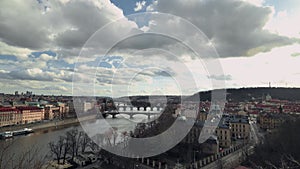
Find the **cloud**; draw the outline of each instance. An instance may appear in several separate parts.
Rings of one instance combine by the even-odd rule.
[[[39,68],[32,68],[24,69],[20,68],[22,69],[17,69],[10,71],[6,70],[0,71],[0,79],[15,80],[33,81],[46,82],[72,82],[72,72],[70,72],[62,70],[57,71],[43,70]]]
[[[223,80],[229,81],[227,80],[232,80],[232,79],[231,75],[211,75],[206,77],[210,78],[208,79],[220,80],[225,81]]]
[[[300,57],[291,57],[292,54],[299,51],[300,45],[298,44],[291,45],[277,48],[276,48],[267,53],[261,53],[253,57],[238,57],[226,58],[220,59],[225,75],[229,74],[232,76],[232,80],[226,82],[230,87],[234,83],[244,87],[253,86],[268,86],[268,82],[272,82],[273,86],[285,86],[287,85],[280,82],[286,82],[289,87],[299,86],[300,83],[299,78],[300,80],[299,74],[294,74],[299,72],[298,64],[300,60]]]
[[[191,72],[195,73],[196,84],[201,83],[202,88],[208,89],[207,84],[210,79],[221,81],[226,79],[231,84],[253,84],[270,75],[272,71],[263,72],[261,78],[249,79],[252,75],[251,71],[257,72],[262,71],[266,65],[270,69],[275,70],[275,68],[266,64],[260,64],[260,57],[267,58],[262,54],[274,55],[274,50],[283,46],[299,43],[299,27],[293,25],[299,17],[298,13],[282,12],[276,13],[273,7],[263,6],[264,0],[191,0],[187,1],[175,0],[171,3],[166,0],[153,1],[149,6],[145,1],[136,2],[135,11],[155,11],[172,14],[185,19],[179,19],[171,15],[165,16],[149,14],[134,17],[124,18],[123,11],[108,0],[71,0],[40,1],[32,0],[27,1],[3,0],[0,3],[1,12],[0,19],[0,58],[0,72],[1,84],[19,83],[22,88],[28,88],[44,90],[50,90],[52,86],[65,86],[63,87],[52,87],[53,90],[69,92],[66,84],[70,85],[74,78],[84,85],[94,83],[101,87],[97,90],[109,91],[107,87],[112,85],[120,87],[116,91],[125,90],[124,86],[136,86],[155,83],[156,79],[164,80],[170,77],[180,81],[185,91],[196,91],[195,87],[191,82]],[[230,59],[230,63],[224,64],[227,71],[224,75],[214,75],[208,76],[197,69],[201,63],[194,64],[192,69],[187,63],[195,63],[199,58],[206,59],[213,55],[212,46],[215,46],[222,59]],[[262,61],[279,67],[281,63],[294,63],[289,60],[285,62],[282,58],[277,62],[272,62],[272,57]],[[119,56],[124,59],[106,60],[96,59],[106,54],[110,56]],[[282,55],[295,59],[300,57],[289,57],[298,55],[299,50],[293,50],[293,53],[282,51]],[[199,57],[194,54],[190,44],[192,44],[202,52]],[[165,86],[154,85],[149,91],[175,83],[168,79]],[[133,88],[134,92],[145,91],[142,87]],[[231,64],[242,61],[244,68]],[[52,55],[40,51],[53,51],[57,55]],[[208,37],[203,39],[201,32],[197,32],[198,28]],[[259,63],[259,70],[255,71],[255,63]],[[290,68],[288,72],[295,72],[296,67]],[[195,27],[190,27],[185,21],[191,22]],[[282,78],[286,70],[279,73]],[[248,61],[252,69],[247,69]],[[248,77],[241,76],[244,71]],[[33,51],[40,54],[34,56]],[[74,66],[77,73],[73,74]],[[80,59],[76,59],[80,53]],[[255,57],[255,61],[250,60]],[[293,19],[289,20],[290,15]]]
[[[55,61],[56,58],[45,53],[44,53],[39,56],[41,60],[46,61],[53,60],[54,59]]]
[[[10,55],[15,57],[19,59],[20,60],[25,60],[29,57],[27,56],[33,52],[33,50],[26,48],[22,48],[8,45],[5,43],[0,41],[0,55]]]
[[[117,19],[124,17],[122,10],[118,8],[108,0],[89,0],[59,1],[58,0],[45,3],[42,1],[40,2],[33,0],[22,2],[15,0],[4,0],[0,2],[1,11],[5,15],[0,15],[0,33],[1,41],[10,46],[14,46],[26,48],[34,50],[39,50],[48,48],[62,51],[74,48],[81,48],[86,41],[92,34],[103,26]],[[44,13],[44,8],[40,7],[47,5],[52,9]]]
[[[142,1],[140,2],[136,2],[136,7],[134,9],[135,12],[142,10],[145,6],[146,5],[146,1]]]
[[[157,0],[154,0],[153,3],[148,6],[147,5],[146,11],[149,12],[155,11],[155,8],[158,2]]]
[[[287,10],[283,11],[280,11],[273,15],[275,16],[267,22],[264,28],[265,29],[270,31],[270,32],[279,34],[282,36],[286,36],[292,38],[300,38],[300,25],[295,23],[299,22],[300,14],[299,10],[292,11],[288,11]]]
[[[241,0],[251,4],[258,6],[262,6],[265,2],[265,0]]]
[[[234,0],[225,0],[221,1],[217,0],[202,1],[194,0],[190,0],[189,3],[179,0],[175,0],[170,3],[166,0],[159,0],[154,8],[159,12],[168,13],[183,17],[188,20],[200,29],[211,41],[216,48],[221,57],[227,57],[252,56],[261,52],[267,52],[276,47],[288,45],[297,42],[295,39],[291,39],[287,37],[278,35],[270,32],[264,29],[264,26],[274,13],[271,7],[256,6],[244,1]],[[172,27],[168,27],[168,21],[163,20],[161,21],[156,21],[160,26],[163,22],[165,29],[172,29]],[[183,25],[180,21],[176,26],[180,27]]]

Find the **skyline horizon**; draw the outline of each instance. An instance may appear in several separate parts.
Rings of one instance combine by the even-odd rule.
[[[165,95],[159,95],[155,94],[149,95],[146,94],[142,95],[126,95],[115,97],[108,96],[102,95],[88,95],[90,96],[83,95],[79,95],[73,96],[73,95],[55,94],[37,93],[36,93],[33,91],[27,90],[28,92],[32,92],[32,95],[45,96],[53,96],[60,97],[58,96],[69,97],[105,97],[116,98],[129,97],[148,96],[170,96],[183,97],[187,97],[192,96],[199,93],[204,92],[202,93],[218,90],[226,90],[224,91],[231,90],[250,89],[300,89],[300,87],[289,87],[275,86],[271,87],[263,86],[253,86],[249,87],[245,87],[229,88],[222,88],[206,90],[201,90],[192,94],[181,95],[177,94]],[[22,92],[17,95],[21,96],[21,93],[23,93],[24,97],[26,95],[26,91],[23,92],[21,91],[17,91],[16,89],[16,91],[9,93],[7,93],[0,91],[0,93],[7,95],[15,95],[15,92]],[[264,93],[267,94],[269,93]]]
[[[0,87],[3,92],[11,93],[17,90],[31,90],[38,94],[48,93],[54,95],[93,95],[99,93],[106,96],[139,95],[151,95],[155,94],[168,95],[192,94],[201,91],[206,91],[219,88],[266,87],[270,81],[275,87],[300,87],[300,72],[298,66],[300,59],[300,26],[296,24],[300,17],[300,2],[296,0],[288,0],[284,2],[273,0],[226,0],[222,1],[214,0],[192,0],[187,3],[177,0],[171,3],[165,0],[136,0],[126,3],[115,0],[56,0],[52,1],[40,0],[32,0],[28,2],[4,0],[0,2],[2,14],[0,18],[3,22],[0,26]]]

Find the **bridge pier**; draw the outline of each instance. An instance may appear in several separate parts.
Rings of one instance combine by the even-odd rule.
[[[150,120],[150,114],[148,114],[148,120]]]
[[[130,114],[130,119],[133,119],[133,114]]]

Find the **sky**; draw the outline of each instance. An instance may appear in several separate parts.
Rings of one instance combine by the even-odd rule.
[[[300,1],[296,0],[174,0],[110,0],[30,0],[26,1],[16,0],[0,0],[0,93],[9,93],[31,91],[36,94],[117,96],[134,95],[169,95],[173,94],[182,95],[218,88],[268,87],[270,82],[272,87],[300,87],[300,27],[298,23],[300,19]]]

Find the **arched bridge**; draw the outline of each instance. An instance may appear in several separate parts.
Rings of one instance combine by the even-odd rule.
[[[109,115],[110,115],[114,118],[115,118],[117,114],[125,114],[130,116],[130,118],[131,118],[135,117],[133,116],[139,114],[148,116],[148,119],[150,119],[151,115],[156,115],[160,114],[163,110],[163,108],[159,107],[141,107],[139,108],[131,106],[117,106],[117,110],[108,111],[102,112],[102,116],[105,118]]]

